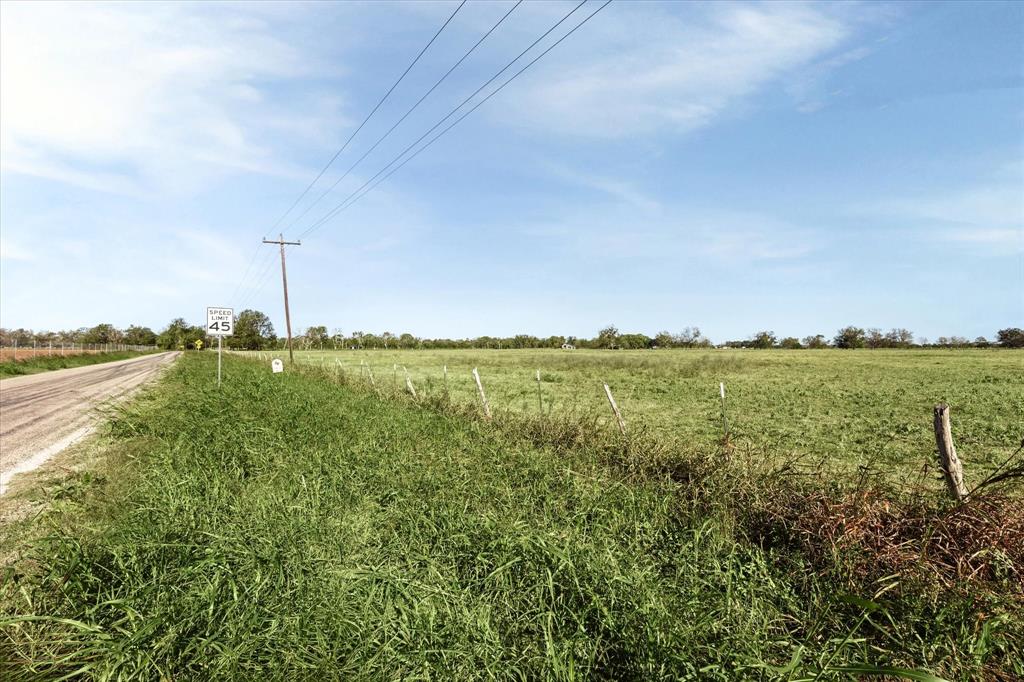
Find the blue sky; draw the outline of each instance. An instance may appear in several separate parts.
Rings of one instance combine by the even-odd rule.
[[[919,337],[986,335],[1024,321],[1024,3],[667,4],[618,2],[611,5],[378,188],[303,239],[288,259],[294,325],[456,337],[485,334],[592,335],[604,324],[650,333],[697,325],[714,340],[742,338],[764,328],[782,335],[832,334],[841,325],[911,328]],[[207,305],[259,308],[285,328],[275,251],[258,244],[454,9],[457,3],[351,4],[73,4],[4,2],[0,8],[0,325],[57,329],[105,322],[162,326],[178,315],[199,322]],[[302,219],[292,222],[514,4],[468,2],[282,228],[292,239],[358,187],[569,10],[573,4],[525,2],[377,149]],[[591,0],[552,37],[599,6]]]

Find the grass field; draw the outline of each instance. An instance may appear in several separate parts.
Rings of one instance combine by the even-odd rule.
[[[428,395],[444,394],[443,366],[448,366],[448,388],[453,402],[479,404],[470,370],[478,366],[492,409],[538,414],[536,371],[540,369],[543,412],[554,416],[592,414],[605,429],[614,427],[601,382],[607,380],[630,428],[651,430],[658,438],[707,447],[722,440],[719,381],[726,383],[728,420],[734,443],[814,468],[822,461],[835,468],[863,473],[862,467],[883,476],[933,483],[934,470],[921,477],[922,467],[934,464],[933,406],[944,401],[951,405],[955,441],[970,480],[978,481],[1019,446],[1024,435],[1024,352],[992,350],[950,351],[841,351],[669,350],[647,351],[474,350],[470,351],[355,351],[296,353],[297,362],[333,365],[338,361],[348,375],[367,377],[359,364],[367,362],[381,388],[404,390],[403,367],[407,368],[418,392]]]
[[[272,375],[266,367],[228,356],[223,389],[216,389],[213,354],[186,354],[155,389],[119,412],[102,444],[102,465],[74,475],[55,472],[21,493],[44,505],[43,512],[0,529],[4,572],[0,590],[0,678],[14,680],[75,676],[93,679],[742,679],[841,680],[859,671],[914,668],[957,680],[1006,679],[1024,674],[1021,547],[989,539],[1024,531],[1018,507],[992,498],[952,509],[940,496],[923,500],[920,535],[907,534],[907,520],[865,498],[837,524],[830,505],[805,478],[765,477],[710,450],[706,467],[698,456],[668,474],[632,468],[614,437],[565,445],[553,423],[502,415],[487,423],[444,403],[385,398],[313,370]],[[880,524],[888,554],[869,554],[869,539]],[[771,514],[800,513],[793,527],[771,521]],[[943,563],[960,541],[970,560]],[[966,514],[971,532],[949,534]],[[840,527],[854,530],[835,539],[825,529]]]
[[[0,362],[0,379],[17,376],[90,365],[128,359],[141,356],[156,351],[134,351],[94,352],[90,351],[73,355],[59,356],[60,355],[46,356],[39,354],[35,357],[28,359],[18,359],[17,363],[12,359],[8,361]]]

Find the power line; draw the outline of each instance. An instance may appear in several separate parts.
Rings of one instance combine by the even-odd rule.
[[[453,12],[384,95],[327,163],[293,203],[278,219],[271,228],[272,232],[280,223],[298,204],[341,154],[370,119],[383,104],[428,49],[466,3],[469,0],[463,0]]]
[[[462,8],[468,0],[462,0],[452,13],[417,55],[374,107],[315,177],[289,207],[275,222],[271,228],[272,232],[282,221],[303,199],[335,161],[344,151],[354,138],[392,93]],[[237,284],[232,295],[232,300],[241,288],[256,258],[256,253],[254,253],[241,280]]]
[[[371,186],[353,199],[345,208],[353,204],[367,194],[410,161],[430,146],[474,111],[499,92],[516,78],[587,22],[594,16],[613,1],[607,0],[602,5],[554,43],[488,95],[444,129],[429,141],[378,180]]]
[[[429,129],[415,141],[404,149],[400,154],[357,190],[353,194],[357,193],[384,172],[395,162],[429,135],[502,74],[584,5],[589,0],[582,0],[558,21],[477,89]],[[300,238],[316,229],[336,213],[338,207],[354,195],[350,196],[314,223],[299,235]]]
[[[228,301],[234,301],[235,297],[239,292],[241,286],[245,281],[252,267],[255,262],[260,251],[259,246],[257,248],[253,253],[249,261],[242,277],[236,285]]]
[[[487,32],[420,97],[418,101],[414,104],[358,159],[331,185],[311,203],[288,225],[289,229],[297,223],[318,203],[332,191],[371,153],[376,149],[381,142],[385,139],[457,68],[501,25],[524,0],[518,0]]]
[[[412,149],[439,127],[468,102],[579,9],[588,0],[583,0],[509,63],[414,142],[407,147],[365,183],[299,235],[300,238],[310,234],[371,190],[442,136],[501,90],[590,20],[594,16],[608,5],[612,0],[608,0],[504,82],[498,87],[414,153],[389,172],[387,171]],[[372,182],[373,186],[363,192]],[[379,182],[374,182],[383,175]]]
[[[265,252],[266,254],[262,264],[262,270],[258,269],[259,273],[255,279],[253,288],[245,296],[238,307],[243,310],[262,290],[269,280],[270,273],[272,275],[273,256],[273,252]]]

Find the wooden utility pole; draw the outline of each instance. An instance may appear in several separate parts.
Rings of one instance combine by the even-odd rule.
[[[262,240],[264,244],[277,244],[280,248],[281,265],[284,299],[286,320],[287,340],[287,345],[289,353],[289,360],[293,365],[294,359],[292,345],[292,337],[286,271],[285,246],[288,245],[300,246],[302,241],[288,242],[283,239],[283,234],[279,234],[279,240],[268,240],[265,238]]]

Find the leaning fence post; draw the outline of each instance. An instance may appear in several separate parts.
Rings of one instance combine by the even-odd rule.
[[[403,364],[403,370],[405,377],[406,385],[407,389],[414,399],[417,399],[417,394],[407,369]]]
[[[372,387],[376,390],[376,386],[373,374],[372,375],[372,370],[368,364],[366,364],[366,368],[368,377]]]
[[[472,372],[479,394],[485,416],[489,420],[491,417],[491,413],[489,405],[487,401],[478,370],[477,368],[473,368]]]
[[[445,394],[447,397],[449,393],[448,380],[448,373],[447,366],[446,363],[443,367],[444,386]]]
[[[604,390],[612,410],[617,421],[620,432],[624,437],[626,434],[626,429],[624,420],[611,392],[609,385],[607,383],[603,383]]]
[[[963,471],[962,464],[957,455],[952,439],[949,415],[949,406],[945,404],[939,404],[934,409],[934,429],[939,459],[939,465],[950,493],[955,499],[960,500],[967,496],[968,492],[963,481]]]

